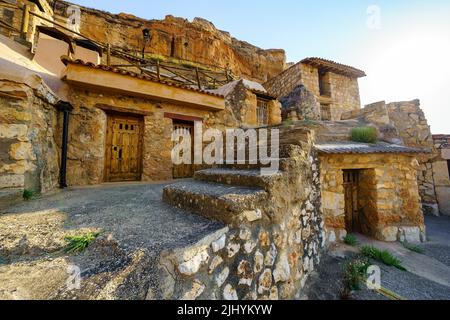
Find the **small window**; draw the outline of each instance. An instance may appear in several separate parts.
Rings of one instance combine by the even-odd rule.
[[[268,104],[267,100],[259,99],[257,101],[257,121],[260,126],[268,125]]]
[[[322,96],[331,97],[331,87],[329,73],[322,70],[319,70],[319,87],[320,95]]]
[[[322,121],[331,121],[331,110],[330,105],[325,104],[321,104],[321,117]]]

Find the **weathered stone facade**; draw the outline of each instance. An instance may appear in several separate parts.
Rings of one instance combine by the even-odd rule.
[[[360,170],[360,177],[359,188],[360,192],[359,205],[362,211],[363,233],[384,241],[395,241],[404,239],[405,230],[414,230],[414,239],[410,235],[408,239],[417,242],[425,240],[425,230],[423,216],[420,209],[420,198],[418,193],[417,176],[418,162],[413,156],[403,155],[378,154],[368,155],[347,154],[343,155],[320,155],[321,171],[322,205],[325,223],[327,229],[329,241],[341,238],[347,233],[345,221],[345,202],[343,174],[343,170]]]
[[[59,120],[58,113],[54,106],[58,100],[37,75],[23,80],[23,84],[0,78],[0,142],[1,146],[0,161],[0,189],[17,189],[21,197],[23,189],[46,192],[54,189],[57,184],[59,175],[59,139],[58,124]]]
[[[170,285],[157,292],[153,292],[152,296],[173,299],[218,299],[233,300],[244,299],[248,300],[263,299],[291,299],[298,296],[308,277],[320,261],[320,250],[325,244],[324,225],[320,208],[319,167],[317,155],[313,147],[314,135],[306,130],[296,130],[285,133],[285,137],[293,137],[296,145],[284,145],[283,150],[283,160],[281,172],[270,176],[261,176],[258,170],[245,170],[227,168],[201,171],[196,174],[196,182],[183,182],[166,187],[164,194],[165,201],[173,205],[227,224],[227,228],[192,247],[167,252],[162,258],[161,263],[165,268],[163,282]]]
[[[450,215],[450,135],[434,135],[433,138],[434,142],[434,146],[438,153],[438,157],[432,162],[433,170],[434,184],[435,186],[438,204],[440,213],[444,215]]]
[[[432,164],[437,155],[434,145],[430,127],[421,108],[419,100],[396,102],[387,104],[383,101],[369,105],[362,109],[343,114],[343,119],[356,119],[377,128],[381,140],[396,144],[402,144],[409,147],[420,148],[424,150],[423,154],[417,156],[420,166],[418,173],[418,178],[419,192],[425,213],[434,215],[438,214],[438,208],[434,181]]]
[[[310,92],[314,95],[322,107],[322,112],[318,114],[314,114],[311,119],[320,117],[324,120],[333,120],[331,121],[341,120],[341,115],[346,112],[355,110],[359,110],[361,106],[358,81],[357,77],[346,76],[333,72],[329,72],[324,75],[327,88],[327,93],[321,92],[321,86],[319,76],[319,68],[300,62],[268,81],[264,84],[265,88],[272,94],[279,98],[288,96],[297,86],[302,85]]]

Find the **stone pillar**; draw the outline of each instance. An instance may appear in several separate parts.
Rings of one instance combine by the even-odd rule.
[[[282,122],[281,109],[281,103],[277,100],[272,100],[268,103],[269,111],[268,109],[269,115],[268,124],[271,125],[277,125],[281,123]]]
[[[163,112],[158,112],[151,116],[146,116],[144,119],[145,125],[143,143],[143,170],[142,181],[164,181],[171,180],[173,176],[173,166],[171,158],[171,153],[173,145],[171,139],[173,128],[173,124],[172,119],[165,118]]]

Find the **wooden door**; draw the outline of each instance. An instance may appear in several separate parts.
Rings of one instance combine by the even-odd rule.
[[[344,181],[345,203],[345,212],[346,228],[348,232],[361,232],[360,223],[358,193],[359,177],[359,170],[344,170]]]
[[[184,132],[189,132],[191,139],[191,164],[174,165],[173,170],[173,178],[176,179],[190,178],[194,176],[195,170],[193,162],[194,162],[194,123],[190,122],[173,122],[173,127],[174,133],[178,131],[181,135]]]
[[[128,181],[137,181],[141,180],[142,170],[142,145],[143,123],[142,118],[128,116],[114,115],[108,116],[107,136],[105,166],[105,181],[109,182]]]

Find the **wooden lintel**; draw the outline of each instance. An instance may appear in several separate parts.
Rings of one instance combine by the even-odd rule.
[[[164,113],[164,117],[167,118],[175,120],[188,121],[197,122],[195,121],[203,122],[203,118],[199,117],[183,115],[171,113]]]
[[[137,109],[132,109],[128,108],[120,107],[104,104],[96,104],[95,107],[105,111],[114,112],[116,112],[128,114],[132,114],[144,116],[151,116],[155,113],[148,111]]]

